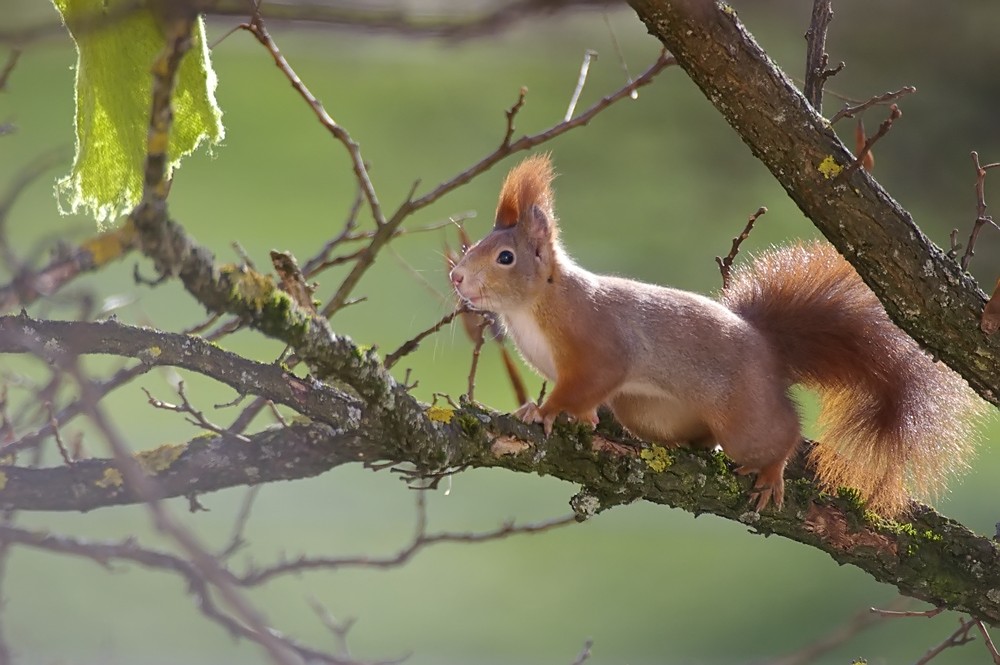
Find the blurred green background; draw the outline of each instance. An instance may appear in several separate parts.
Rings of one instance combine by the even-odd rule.
[[[359,658],[389,658],[409,653],[412,664],[571,663],[587,638],[594,639],[593,664],[766,662],[816,640],[864,607],[890,603],[895,590],[797,543],[751,536],[738,524],[637,503],[555,532],[480,545],[436,546],[398,570],[319,573],[274,582],[251,595],[276,627],[311,644],[332,648],[333,640],[307,605],[312,596],[341,618],[358,617],[350,642]],[[504,132],[504,114],[523,84],[529,91],[517,131],[536,132],[558,121],[565,111],[585,48],[598,50],[580,107],[621,86],[623,77],[602,12],[591,11],[533,22],[496,36],[455,44],[354,31],[272,24],[271,32],[298,73],[362,147],[384,207],[391,212],[418,178],[420,193],[463,170],[496,146]],[[816,236],[814,229],[686,77],[676,68],[590,124],[549,144],[558,170],[557,203],[569,252],[590,268],[712,293],[721,284],[713,256],[727,253],[731,238],[760,204],[771,209],[743,248],[751,252],[785,239]],[[945,246],[952,227],[965,239],[976,215],[970,149],[979,149],[985,162],[1000,159],[997,121],[1000,5],[989,1],[945,4],[838,1],[827,50],[849,64],[828,89],[859,99],[910,84],[919,92],[901,101],[904,116],[877,148],[876,176],[936,242]],[[302,261],[338,232],[355,193],[347,158],[249,35],[237,33],[220,42],[213,54],[227,134],[224,146],[188,159],[177,174],[171,196],[172,214],[224,261],[238,260],[229,243],[237,239],[260,266],[272,248],[292,251]],[[17,549],[4,578],[3,630],[23,663],[265,663],[257,646],[237,642],[201,617],[178,578],[125,566],[107,572],[90,562]],[[311,480],[263,486],[237,562],[267,563],[285,554],[391,554],[408,542],[413,524],[413,493],[390,473],[343,468]],[[441,247],[455,236],[440,231],[403,237],[384,253],[354,294],[369,300],[334,317],[336,330],[388,351],[436,321],[450,306]],[[0,98],[0,122],[14,122],[18,132],[0,138],[0,186],[5,187],[36,154],[72,142],[73,45],[61,39],[30,45]],[[510,518],[526,522],[565,514],[575,487],[552,479],[478,470],[458,475],[450,490],[430,496],[431,529],[487,530]],[[117,314],[124,319],[181,331],[205,315],[174,282],[152,289],[134,284],[134,257],[76,283],[68,291],[137,299]],[[26,191],[10,215],[10,236],[25,254],[41,261],[57,240],[78,241],[95,231],[88,219],[58,216],[51,187],[64,165]],[[895,620],[858,636],[818,661],[833,664],[863,655],[872,663],[913,662],[954,629],[956,618],[948,613],[931,620]],[[150,409],[140,386],[169,401],[177,374],[147,374],[106,401],[138,449],[195,435],[180,417]],[[801,77],[809,2],[737,2],[745,24],[791,76]],[[937,506],[982,533],[992,534],[998,518],[996,428],[989,427],[973,468]],[[435,336],[397,366],[420,380],[419,396],[464,393],[471,345],[454,326]],[[83,515],[23,514],[24,525],[108,540],[136,534],[142,542],[162,546],[142,508],[111,508]],[[411,230],[471,209],[480,215],[467,225],[474,238],[487,232],[501,178],[521,154],[409,220]],[[172,501],[173,511],[215,548],[226,544],[244,489],[200,497],[209,511],[188,515],[186,501]],[[633,75],[656,57],[659,47],[629,10],[607,10]],[[476,397],[499,410],[515,407],[494,348],[485,350]],[[228,390],[184,374],[190,398],[224,424],[236,414],[209,406],[232,399]],[[1000,272],[997,234],[987,228],[972,268],[989,287]],[[4,11],[9,27],[55,17],[45,4],[7,0]],[[239,333],[224,346],[267,361],[281,348],[255,334]],[[948,651],[939,662],[987,662],[982,645]],[[3,359],[6,370],[46,380],[45,370],[26,361]],[[215,40],[238,21],[212,20],[208,31]],[[323,277],[320,295],[332,294],[342,273]],[[885,116],[878,107],[866,115],[870,133]],[[98,373],[118,366],[115,360],[88,363]],[[90,438],[89,453],[104,456],[98,438]],[[843,103],[827,95],[828,117]],[[849,139],[854,126],[847,120],[837,128]]]

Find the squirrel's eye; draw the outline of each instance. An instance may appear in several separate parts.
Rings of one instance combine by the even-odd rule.
[[[502,250],[498,255],[496,260],[498,264],[505,265],[511,265],[515,262],[515,257],[513,253],[509,250]]]

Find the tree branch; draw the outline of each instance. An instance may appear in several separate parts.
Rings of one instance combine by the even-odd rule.
[[[249,442],[213,434],[135,454],[140,466],[154,478],[161,497],[180,497],[236,486],[311,477],[348,463],[409,462],[421,473],[439,477],[453,469],[490,467],[557,477],[585,488],[570,501],[580,519],[640,499],[697,513],[711,513],[748,525],[755,533],[780,535],[829,553],[837,562],[854,564],[878,580],[897,586],[903,594],[968,613],[990,624],[1000,624],[1000,551],[995,544],[924,506],[914,503],[909,524],[888,523],[866,512],[847,495],[838,498],[818,491],[801,459],[786,471],[786,501],[782,511],[753,512],[748,506],[749,479],[732,474],[732,465],[721,453],[642,446],[605,418],[596,432],[560,420],[552,438],[510,416],[468,405],[456,410],[436,406],[433,419],[427,417],[428,408],[402,391],[397,407],[409,416],[387,419],[385,413],[319,382],[282,378],[280,368],[246,360],[231,366],[234,355],[185,336],[137,329],[111,322],[89,323],[35,322],[26,317],[0,317],[0,352],[44,353],[44,347],[75,353],[111,352],[154,355],[159,363],[189,367],[245,390],[250,386],[317,419],[247,435]],[[48,469],[0,466],[0,508],[70,511],[141,502],[144,497],[132,491],[113,459],[90,459]],[[138,337],[133,347],[125,350],[119,339]],[[367,374],[367,365],[361,361],[348,371]],[[158,354],[142,344],[158,338]]]

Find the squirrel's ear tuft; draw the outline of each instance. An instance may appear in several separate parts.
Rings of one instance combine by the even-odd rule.
[[[542,153],[528,157],[510,171],[502,187],[497,209],[495,228],[509,228],[514,226],[521,220],[532,214],[532,208],[536,206],[542,210],[548,218],[553,219],[553,200],[551,185],[554,175],[549,153]]]

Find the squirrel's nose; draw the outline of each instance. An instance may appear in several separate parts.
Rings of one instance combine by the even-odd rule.
[[[464,281],[464,276],[457,268],[453,268],[450,273],[450,279],[453,285],[457,287]]]

